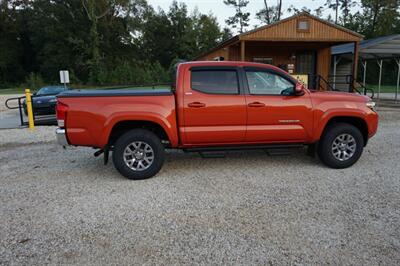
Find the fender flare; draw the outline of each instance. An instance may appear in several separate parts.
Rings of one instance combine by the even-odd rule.
[[[314,142],[319,141],[326,127],[331,120],[337,118],[337,117],[346,118],[354,118],[362,120],[366,125],[368,125],[365,119],[366,114],[361,110],[354,109],[349,112],[349,110],[331,110],[324,113],[318,123],[315,129],[315,133],[316,131]]]
[[[122,122],[135,121],[150,122],[159,125],[165,132],[170,142],[172,147],[176,147],[178,144],[178,136],[172,132],[176,132],[176,126],[171,125],[166,118],[160,116],[154,113],[141,113],[143,114],[127,115],[116,115],[110,118],[105,122],[105,126],[102,135],[102,143],[108,143],[111,133],[113,129],[118,123]]]

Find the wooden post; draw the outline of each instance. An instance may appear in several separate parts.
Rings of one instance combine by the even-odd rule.
[[[359,42],[354,42],[354,49],[353,54],[354,52],[352,71],[353,80],[351,86],[351,92],[353,92],[356,84],[357,76],[358,65],[359,49]]]
[[[245,41],[241,41],[241,61],[245,61]]]

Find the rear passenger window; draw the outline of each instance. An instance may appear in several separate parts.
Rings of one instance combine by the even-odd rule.
[[[237,71],[235,70],[191,70],[191,86],[193,90],[199,91],[204,93],[213,94],[239,94],[239,89]]]

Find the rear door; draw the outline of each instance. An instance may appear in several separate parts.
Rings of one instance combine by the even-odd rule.
[[[304,142],[311,137],[313,123],[312,110],[312,106],[309,94],[306,90],[305,95],[295,95],[294,93],[296,82],[286,75],[280,72],[270,69],[244,68],[244,76],[247,92],[246,96],[248,119],[247,132],[245,140],[248,142],[267,143],[282,142],[293,142],[297,143]]]
[[[184,124],[183,126],[186,139],[184,144],[191,145],[224,144],[232,144],[244,141],[246,130],[246,118],[247,120],[245,97],[241,89],[238,69],[235,67],[192,67],[185,78],[184,103]]]

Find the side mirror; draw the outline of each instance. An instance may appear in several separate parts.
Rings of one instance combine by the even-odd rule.
[[[304,95],[304,91],[305,89],[303,84],[299,83],[297,83],[295,89],[295,95],[299,95],[298,96]]]

